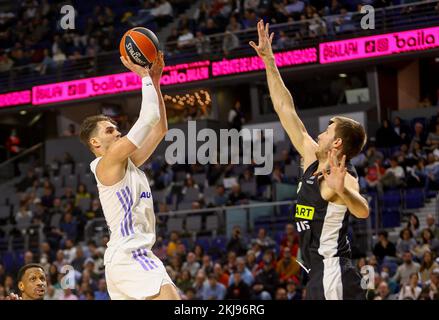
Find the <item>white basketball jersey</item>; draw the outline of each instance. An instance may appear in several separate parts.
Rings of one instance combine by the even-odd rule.
[[[128,253],[139,248],[146,248],[151,249],[154,244],[156,239],[155,230],[155,218],[152,195],[145,173],[136,167],[132,161],[128,158],[128,163],[125,175],[123,179],[117,183],[111,186],[106,186],[101,183],[96,175],[96,166],[102,157],[98,157],[90,163],[90,167],[95,176],[99,193],[99,197],[107,225],[110,231],[110,240],[107,245],[107,249],[105,253],[104,263],[109,262],[114,253],[118,250],[122,250]]]

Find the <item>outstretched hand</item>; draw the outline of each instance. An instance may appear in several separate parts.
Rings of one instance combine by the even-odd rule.
[[[257,25],[258,37],[258,45],[257,45],[252,41],[249,42],[249,45],[254,48],[260,58],[264,59],[272,57],[273,57],[272,46],[271,46],[274,35],[274,33],[269,34],[269,23],[267,23],[264,27],[264,23],[263,20],[260,20]]]
[[[149,75],[149,69],[146,67],[141,66],[132,62],[129,58],[126,58],[122,56],[120,58],[125,67],[126,67],[131,71],[135,73],[141,77],[142,78]]]
[[[14,293],[10,293],[9,295],[5,297],[5,300],[22,300],[22,297],[21,297]]]
[[[329,174],[326,169],[322,171],[323,176],[329,188],[333,189],[337,194],[342,194],[344,190],[344,183],[347,170],[345,165],[346,157],[344,154],[340,162],[338,162],[337,155],[337,150],[332,148],[332,151],[328,151],[329,169]]]

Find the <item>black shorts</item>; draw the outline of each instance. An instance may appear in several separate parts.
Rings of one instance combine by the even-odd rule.
[[[361,276],[355,268],[353,267],[350,259],[338,257],[324,259],[312,264],[309,276],[309,280],[306,286],[306,300],[366,300],[366,290],[361,288]]]

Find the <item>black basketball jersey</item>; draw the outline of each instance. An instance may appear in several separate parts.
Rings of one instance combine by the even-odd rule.
[[[334,257],[340,257],[351,258],[351,249],[347,236],[349,216],[350,213],[345,205],[340,205],[328,202],[321,197],[320,190],[320,181],[317,176],[313,176],[317,169],[319,163],[317,159],[307,169],[299,181],[297,202],[294,216],[295,226],[300,238],[300,243],[301,255],[306,267],[311,269],[315,266],[320,265],[323,259]],[[347,171],[356,178],[357,176],[355,169],[350,163],[346,163]]]

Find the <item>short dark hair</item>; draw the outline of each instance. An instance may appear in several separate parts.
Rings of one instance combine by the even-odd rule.
[[[108,121],[115,125],[117,124],[114,120],[109,117],[102,114],[100,115],[96,115],[87,117],[82,123],[80,127],[80,131],[79,135],[81,142],[85,145],[91,150],[91,146],[89,142],[89,140],[92,135],[95,131],[97,127],[97,124],[102,121]]]
[[[388,232],[384,230],[381,231],[377,234],[380,236],[384,236],[387,240],[388,236]]]
[[[342,138],[342,153],[346,156],[346,160],[350,160],[361,152],[367,140],[367,136],[365,131],[363,127],[359,122],[352,119],[340,116],[336,116],[330,120],[329,124],[335,123],[335,138]]]
[[[34,268],[38,268],[42,270],[44,273],[44,268],[39,264],[33,263],[29,263],[31,264],[27,264],[20,268],[20,269],[18,272],[17,279],[17,283],[21,281],[25,273],[28,269]]]

